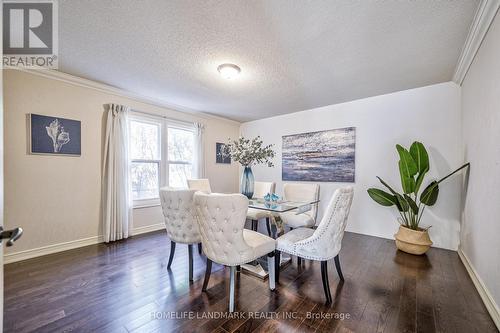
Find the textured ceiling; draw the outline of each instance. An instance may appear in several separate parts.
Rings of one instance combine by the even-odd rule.
[[[155,0],[60,0],[59,5],[59,71],[105,83],[172,104],[241,121],[253,120],[451,80],[479,0],[430,1],[359,1],[347,0],[325,1],[261,0],[257,1]],[[241,76],[232,81],[221,78],[216,69],[220,63],[235,63],[242,68]]]

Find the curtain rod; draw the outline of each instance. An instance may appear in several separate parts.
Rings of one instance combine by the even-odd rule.
[[[173,118],[163,115],[147,112],[134,109],[131,109],[132,112],[146,115],[153,117],[161,118],[174,122],[180,123],[185,125],[186,124],[193,124],[197,122],[198,121],[191,121],[181,120]]]

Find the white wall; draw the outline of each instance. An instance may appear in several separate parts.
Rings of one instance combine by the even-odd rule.
[[[471,161],[471,166],[468,189],[466,197],[461,236],[461,249],[467,257],[496,304],[497,321],[500,317],[499,306],[500,302],[500,195],[500,16],[498,12],[467,74],[462,86],[463,142],[466,161]]]
[[[23,236],[14,247],[7,249],[7,254],[85,239],[95,240],[102,234],[100,220],[101,168],[103,144],[103,105],[107,103],[118,103],[127,105],[134,109],[164,115],[186,121],[198,121],[205,124],[205,150],[206,172],[211,181],[214,191],[233,192],[238,188],[238,165],[223,165],[215,163],[215,142],[225,142],[228,137],[236,138],[239,133],[239,123],[179,112],[139,102],[135,100],[49,78],[15,70],[5,70],[4,74],[5,128],[5,218],[6,229],[22,225],[25,231]],[[82,132],[82,153],[80,157],[31,155],[27,153],[27,131],[26,116],[30,112],[81,120]],[[143,230],[163,222],[160,206],[134,210],[134,229]]]
[[[246,123],[241,125],[241,134],[246,137],[261,136],[266,144],[274,143],[277,153],[275,168],[254,167],[256,180],[276,181],[278,193],[282,192],[281,169],[281,137],[285,135],[354,126],[356,130],[356,171],[355,196],[348,226],[349,231],[388,238],[392,238],[398,227],[396,220],[397,214],[394,210],[379,206],[371,200],[366,192],[367,188],[380,185],[375,176],[380,176],[389,183],[400,188],[400,182],[397,164],[398,158],[394,144],[399,143],[407,147],[415,140],[423,142],[429,150],[431,161],[431,168],[427,181],[443,176],[459,166],[462,160],[460,133],[460,88],[455,84],[451,82],[374,97]],[[442,184],[439,202],[434,207],[427,209],[422,220],[423,225],[431,225],[430,234],[435,246],[451,249],[457,249],[459,240],[461,187],[460,177]],[[335,188],[350,184],[330,183],[321,183],[321,193],[320,218]]]

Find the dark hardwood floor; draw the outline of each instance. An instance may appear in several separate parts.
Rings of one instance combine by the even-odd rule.
[[[195,251],[194,271],[195,283],[188,284],[187,246],[178,245],[171,271],[166,269],[170,243],[164,232],[156,232],[109,245],[100,244],[11,264],[5,266],[5,299],[4,332],[58,332],[65,331],[90,332],[357,332],[493,332],[497,331],[457,254],[451,251],[431,249],[426,256],[413,256],[397,251],[393,241],[346,232],[340,256],[346,283],[340,284],[332,260],[329,271],[333,302],[330,306],[325,305],[319,263],[303,260],[302,267],[297,267],[296,260],[282,272],[277,290],[271,293],[266,282],[244,274],[237,275],[236,306],[240,318],[205,318],[225,312],[228,305],[228,270],[215,264],[207,293],[201,291],[206,260]]]

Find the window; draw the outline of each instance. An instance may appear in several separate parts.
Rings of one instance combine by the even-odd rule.
[[[159,197],[161,158],[161,124],[159,123],[132,120],[130,123],[130,143],[131,175],[133,200],[139,200],[154,199]]]
[[[174,187],[186,187],[187,183],[187,179],[192,178],[193,168],[194,140],[194,135],[193,130],[181,129],[183,128],[168,127],[168,174],[169,186]]]
[[[134,116],[129,119],[130,141],[131,183],[134,205],[139,206],[159,203],[159,188],[164,186],[177,187],[187,187],[187,180],[193,176],[195,145],[194,128],[188,124],[177,124],[166,119],[151,117],[138,117]]]

